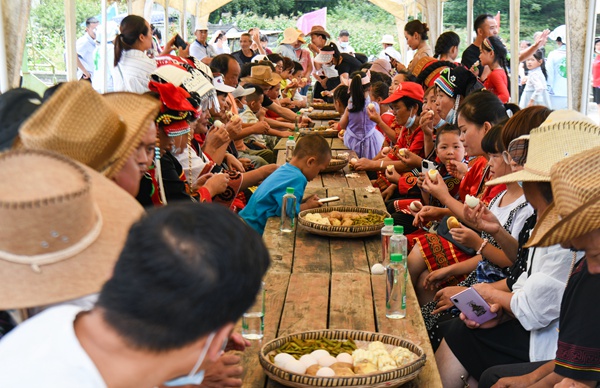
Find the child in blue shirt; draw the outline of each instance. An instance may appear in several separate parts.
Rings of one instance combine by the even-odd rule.
[[[302,199],[307,182],[312,180],[324,169],[328,166],[331,158],[331,153],[328,142],[320,135],[312,134],[302,137],[297,143],[291,161],[280,167],[259,185],[258,189],[254,192],[245,208],[239,214],[246,223],[262,235],[268,218],[281,215],[282,199],[287,187],[293,187],[295,195],[298,199]],[[296,212],[322,206],[318,201],[319,197],[315,195],[302,202],[298,201]]]

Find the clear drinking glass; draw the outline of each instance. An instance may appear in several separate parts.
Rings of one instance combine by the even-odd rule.
[[[262,282],[254,303],[243,315],[242,320],[242,336],[247,339],[252,340],[259,340],[263,338],[264,334],[264,323],[265,301],[265,283]]]

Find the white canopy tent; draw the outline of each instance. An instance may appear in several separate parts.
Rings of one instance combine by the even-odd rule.
[[[597,0],[565,0],[567,34],[566,38],[569,93],[569,107],[584,112],[587,107],[587,92],[589,83],[596,11],[598,4]],[[26,32],[31,5],[30,1],[0,0],[0,91],[5,91],[12,87],[18,87],[20,80],[20,72],[25,44]],[[399,39],[404,55],[406,48],[403,31],[409,15],[414,16],[420,11],[430,28],[430,38],[433,43],[442,31],[443,9],[443,0],[368,0],[395,16]],[[185,40],[187,36],[187,29],[184,24],[189,16],[193,16],[196,22],[207,22],[210,13],[232,0],[128,0],[128,9],[130,13],[149,17],[154,3],[164,6],[165,12],[165,20],[168,20],[167,9],[172,8],[182,13],[180,29]],[[75,0],[65,0],[65,9],[67,65],[68,80],[74,80],[76,76],[75,29]],[[520,0],[510,0],[510,37],[519,37]],[[518,55],[511,56],[513,102],[517,100],[517,83]],[[467,28],[469,32],[468,40],[472,42],[473,10],[473,0],[467,0]],[[519,38],[511,40],[511,53],[518,53]],[[108,0],[102,0],[102,11],[105,15]],[[104,42],[101,50],[106,54],[106,46]]]

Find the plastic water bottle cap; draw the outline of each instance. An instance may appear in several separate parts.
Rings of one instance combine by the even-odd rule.
[[[404,233],[404,229],[402,225],[396,225],[395,227],[394,225],[393,232],[396,234],[402,234]],[[385,220],[384,221],[385,223]]]
[[[294,136],[290,136],[289,135],[288,140],[294,140]]]
[[[292,187],[287,187],[286,189],[286,193],[289,194],[294,194],[294,188]]]
[[[402,254],[396,253],[392,253],[390,257],[391,262],[402,262],[403,257]]]
[[[394,219],[392,218],[385,218],[384,221],[384,225],[387,226],[392,226],[394,221]]]

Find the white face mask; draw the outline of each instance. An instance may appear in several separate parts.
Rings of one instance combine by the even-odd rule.
[[[344,49],[345,49],[349,46],[349,42],[339,42],[339,46]]]
[[[202,383],[204,376],[204,370],[199,370],[205,358],[209,348],[217,332],[212,332],[207,339],[205,344],[196,363],[188,375],[167,381],[163,385],[171,387],[174,386],[195,385],[199,385]]]

